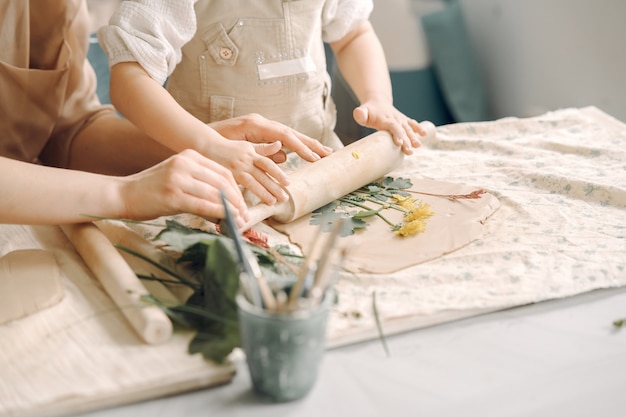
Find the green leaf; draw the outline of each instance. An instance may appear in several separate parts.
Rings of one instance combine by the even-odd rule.
[[[237,322],[214,314],[200,307],[189,302],[184,305],[176,305],[170,306],[163,303],[151,295],[147,295],[142,297],[145,302],[152,304],[158,307],[167,314],[173,322],[182,326],[190,328],[197,328],[210,322],[218,322],[227,325],[236,325]]]
[[[339,231],[339,235],[343,237],[353,235],[356,231],[364,229],[368,227],[369,223],[359,218],[351,217],[346,217],[342,226],[341,230]]]
[[[190,227],[179,222],[173,219],[169,219],[165,221],[167,222],[164,231],[178,231],[181,233],[191,234],[202,233],[206,233],[205,231],[195,228]]]
[[[200,242],[186,248],[176,262],[181,263],[188,263],[191,268],[198,271],[203,271],[206,259],[206,253],[209,246],[208,242]]]
[[[228,317],[236,317],[236,305],[234,300],[239,288],[239,274],[240,270],[234,245],[230,238],[216,239],[209,247],[206,253],[205,267],[203,272],[204,276],[204,305],[208,310],[222,315]]]
[[[348,202],[361,203],[366,201],[366,199],[363,195],[355,193],[353,193],[347,195],[340,199],[344,202]]]
[[[229,327],[223,335],[214,334],[209,332],[199,331],[189,344],[188,351],[190,354],[201,353],[204,357],[217,363],[223,363],[234,349],[236,347],[240,346],[239,332],[237,327]]]
[[[368,191],[369,193],[373,195],[382,191],[384,190],[382,189],[378,183],[374,183],[370,185],[368,185],[365,187]]]
[[[348,222],[351,228],[354,229],[364,229],[368,227],[369,223],[359,218],[357,218],[351,217],[349,222]]]
[[[333,222],[341,218],[345,217],[345,214],[341,212],[329,211],[331,212],[325,211],[318,212],[313,212],[312,216],[309,223],[312,225],[320,225],[323,231],[329,231]]]
[[[382,210],[382,208],[380,208],[376,210],[363,210],[358,212],[351,217],[354,219],[360,219],[374,216]]]
[[[182,232],[178,230],[171,230],[173,231],[161,232],[158,236],[158,240],[177,250],[182,252],[189,247],[200,243],[210,245],[212,241],[218,238],[218,235],[204,232],[195,233],[191,234]]]
[[[371,195],[371,198],[373,198],[382,202],[383,202],[387,201],[391,196],[392,198],[392,194],[387,191],[380,191],[380,192],[374,195]]]
[[[398,190],[411,188],[412,184],[410,179],[405,178],[401,178],[386,177],[383,181],[383,186],[387,189],[393,189]]]
[[[340,204],[336,201],[333,201],[313,211],[314,214],[327,214],[332,213],[338,208]]]

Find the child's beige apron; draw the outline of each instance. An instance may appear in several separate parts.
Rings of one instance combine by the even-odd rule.
[[[168,80],[168,90],[181,105],[203,122],[212,122],[251,113],[259,113],[267,118],[281,122],[336,149],[343,145],[334,132],[336,112],[330,93],[330,78],[326,70],[326,61],[321,29],[321,19],[324,0],[298,0],[294,1],[272,0],[200,0],[196,5],[198,24],[197,34],[183,49],[182,61]]]
[[[88,47],[89,24],[86,3],[82,0],[48,0],[44,1],[4,0],[0,5],[0,118],[0,155],[30,162],[42,161],[51,165],[66,166],[69,161],[69,152],[72,139],[96,113],[103,110],[95,94],[95,73],[85,58]]]

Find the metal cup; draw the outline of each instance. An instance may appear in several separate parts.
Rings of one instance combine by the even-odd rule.
[[[319,305],[312,308],[303,309],[292,312],[270,312],[253,305],[240,293],[236,299],[238,307],[241,340],[254,390],[262,396],[274,402],[285,402],[300,399],[310,391],[316,381],[319,367],[325,350],[326,326],[329,309],[333,298],[331,294],[327,294]]]

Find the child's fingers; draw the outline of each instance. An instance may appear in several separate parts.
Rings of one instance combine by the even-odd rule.
[[[265,183],[265,177],[269,176],[269,177],[273,178],[272,182],[277,182],[280,186],[285,186],[289,185],[289,181],[288,177],[282,169],[271,159],[267,157],[262,156],[254,159],[253,163],[254,167],[253,170],[255,178],[259,179],[259,181],[264,180],[261,182]]]
[[[426,136],[427,132],[426,131],[421,124],[414,119],[407,119],[408,124],[410,128],[413,132],[415,132],[421,136]]]
[[[254,143],[252,144],[257,154],[268,157],[277,153],[281,150],[282,144],[279,140],[274,142],[266,143]]]

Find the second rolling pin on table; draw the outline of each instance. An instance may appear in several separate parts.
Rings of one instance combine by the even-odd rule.
[[[165,313],[155,306],[149,305],[142,301],[141,297],[149,294],[134,272],[104,233],[92,222],[78,224],[62,225],[61,228],[73,245],[87,266],[102,285],[105,290],[127,319],[129,323],[137,333],[146,343],[153,344],[165,343],[171,338],[173,331],[173,325]]]

